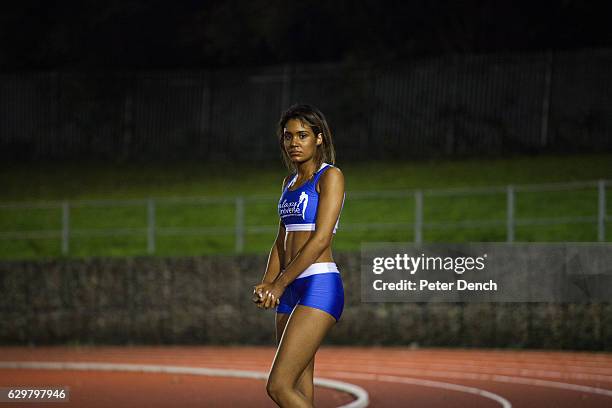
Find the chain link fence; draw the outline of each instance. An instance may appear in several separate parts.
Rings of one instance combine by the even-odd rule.
[[[336,145],[344,160],[483,155],[506,155],[510,153],[612,151],[612,50],[579,51],[469,56],[448,56],[380,66],[353,64],[308,64],[211,71],[107,72],[56,72],[0,74],[0,157],[4,160],[52,160],[84,158],[119,161],[162,159],[220,160],[233,159],[256,161],[279,159],[274,128],[282,110],[294,102],[312,103],[325,112],[334,132]]]

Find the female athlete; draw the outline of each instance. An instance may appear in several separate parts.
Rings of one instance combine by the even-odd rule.
[[[259,308],[269,309],[276,306],[276,339],[278,347],[266,386],[268,395],[281,407],[313,407],[314,399],[313,379],[315,354],[328,331],[340,318],[344,305],[344,291],[341,277],[332,256],[331,245],[344,201],[344,176],[338,168],[334,167],[335,153],[330,130],[323,114],[311,105],[294,105],[282,114],[278,127],[279,144],[286,164],[292,173],[284,179],[282,193],[278,206],[280,219],[277,237],[271,249],[262,283],[255,286],[253,300]]]

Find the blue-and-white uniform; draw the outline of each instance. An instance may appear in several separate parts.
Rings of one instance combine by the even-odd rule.
[[[321,263],[314,263],[301,273],[285,290],[276,309],[278,313],[291,313],[294,308],[298,304],[320,309],[330,314],[338,321],[342,313],[344,305],[344,293],[342,281],[338,268],[334,262],[325,262]],[[316,227],[316,221],[318,206],[319,194],[316,190],[316,185],[323,173],[333,166],[324,162],[310,180],[294,190],[289,190],[297,178],[297,173],[285,187],[278,203],[278,210],[279,216],[287,232],[298,231],[314,231]],[[332,232],[335,234],[338,228],[339,216]]]

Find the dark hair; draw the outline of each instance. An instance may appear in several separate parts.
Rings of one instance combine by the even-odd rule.
[[[322,135],[322,144],[318,146],[315,155],[316,168],[318,169],[324,162],[335,164],[335,150],[333,145],[332,134],[323,113],[313,106],[306,104],[295,104],[290,107],[282,114],[278,124],[278,139],[283,159],[287,167],[291,171],[295,171],[296,167],[285,150],[283,140],[285,124],[291,119],[296,119],[310,127],[316,137],[320,132]]]

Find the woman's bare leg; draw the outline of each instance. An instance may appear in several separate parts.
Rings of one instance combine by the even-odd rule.
[[[304,371],[314,360],[315,354],[328,331],[335,323],[335,319],[329,314],[321,310],[305,306],[298,305],[294,310],[288,320],[279,345],[267,383],[267,391],[271,398],[281,407],[313,407],[313,403],[301,392],[297,388],[298,382]]]
[[[308,400],[314,405],[314,368],[315,358],[314,355],[306,368],[302,373],[296,387],[302,394]],[[289,314],[277,313],[276,316],[276,339],[277,345],[279,345],[287,323],[290,316]]]

